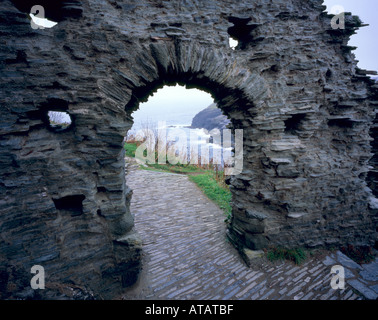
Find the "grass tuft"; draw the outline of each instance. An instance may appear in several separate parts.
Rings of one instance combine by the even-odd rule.
[[[215,176],[214,172],[209,171],[203,174],[189,176],[189,179],[197,185],[209,199],[216,203],[224,212],[227,217],[226,221],[229,221],[231,217],[231,207],[230,203],[232,198],[231,193],[228,187],[218,182]]]
[[[274,247],[266,250],[266,255],[268,259],[269,260],[273,262],[275,261],[282,260],[288,260],[293,262],[298,265],[299,265],[305,261],[307,257],[305,250],[301,248],[289,249],[281,247]]]
[[[224,170],[219,170],[218,167],[211,165],[204,166],[187,164],[180,164],[180,163],[173,165],[169,163],[165,164],[154,164],[147,164],[147,166],[140,166],[144,170],[169,172],[188,175],[190,180],[196,184],[208,198],[217,204],[224,212],[226,216],[226,222],[230,220],[231,216],[231,206],[230,204],[232,196],[228,186],[225,182]],[[126,156],[135,158],[135,152],[140,144],[134,141],[127,141],[125,145]]]
[[[139,146],[135,143],[125,143],[124,146],[126,152],[126,156],[129,157],[135,158],[133,157],[135,157],[135,153],[138,147]]]
[[[373,252],[372,248],[368,246],[354,246],[350,244],[342,247],[341,246],[340,251],[353,260],[359,264],[369,263],[375,259],[375,255]]]

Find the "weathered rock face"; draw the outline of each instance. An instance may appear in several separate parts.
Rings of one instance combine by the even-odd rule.
[[[371,144],[372,148],[373,156],[370,161],[371,168],[368,174],[367,181],[370,188],[372,189],[375,196],[376,198],[378,195],[378,115],[377,113],[373,124],[371,127],[370,134],[373,139],[374,139]],[[378,76],[371,77],[375,80],[375,83],[373,87],[374,87],[376,91],[378,88]]]
[[[125,181],[123,139],[132,124],[131,112],[154,91],[165,84],[179,83],[204,89],[212,94],[217,104],[231,120],[234,129],[244,129],[244,171],[230,180],[233,197],[233,216],[228,233],[236,245],[257,249],[270,245],[297,246],[322,246],[344,244],[375,244],[377,223],[375,201],[366,179],[372,154],[370,130],[375,118],[378,94],[365,72],[358,69],[348,42],[349,36],[362,24],[357,17],[346,16],[346,30],[333,30],[321,0],[269,1],[265,0],[243,1],[112,1],[96,0],[39,2],[46,7],[46,16],[60,23],[52,29],[33,30],[26,15],[28,8],[20,1],[2,1],[0,15],[1,45],[0,204],[0,276],[1,297],[34,297],[37,293],[30,290],[30,270],[33,265],[43,265],[46,273],[46,290],[38,290],[39,297],[114,298],[136,279],[140,268],[141,243],[135,230],[129,204],[132,192]],[[59,130],[49,125],[47,111],[66,111],[73,122],[68,128]],[[229,35],[239,40],[239,47],[234,52],[228,45]]]
[[[209,106],[195,115],[193,119],[191,124],[191,128],[197,128],[201,129],[203,128],[209,131],[215,129],[222,130],[226,129],[229,124],[230,124],[230,120],[225,116],[215,103],[214,103]]]

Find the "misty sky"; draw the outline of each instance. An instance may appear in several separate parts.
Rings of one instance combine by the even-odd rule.
[[[342,6],[346,12],[350,12],[354,15],[358,15],[364,24],[369,24],[369,26],[359,29],[356,34],[352,36],[349,45],[359,47],[354,51],[357,60],[359,60],[358,66],[362,69],[373,70],[378,71],[378,18],[377,20],[378,12],[378,0],[324,0],[324,3],[327,7],[327,11],[330,12],[333,6]]]

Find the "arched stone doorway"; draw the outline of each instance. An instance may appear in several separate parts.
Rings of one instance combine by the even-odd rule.
[[[346,30],[333,30],[330,23],[332,17],[324,13],[320,0],[270,3],[263,1],[215,2],[209,1],[199,6],[196,1],[141,1],[130,3],[79,1],[75,3],[62,1],[58,25],[52,29],[33,31],[18,1],[3,1],[1,27],[8,40],[3,60],[4,87],[1,96],[5,107],[1,109],[2,126],[1,159],[2,163],[0,188],[3,193],[1,230],[2,242],[0,253],[4,275],[17,271],[27,278],[33,265],[40,264],[46,268],[50,284],[78,286],[92,291],[99,297],[113,297],[138,276],[141,249],[128,205],[132,194],[125,181],[122,141],[132,124],[131,111],[154,90],[167,83],[178,83],[202,88],[211,93],[223,112],[230,117],[234,128],[244,130],[244,168],[241,174],[230,179],[233,196],[233,215],[229,236],[236,245],[259,249],[269,245],[300,246],[334,246],[345,243],[372,244],[376,240],[375,199],[365,181],[371,152],[369,131],[374,118],[377,92],[363,70],[358,70],[350,48],[346,45],[349,35],[362,25],[354,16],[347,16]],[[67,112],[73,121],[67,130],[55,130],[48,124],[47,115],[49,111]],[[230,36],[240,41],[236,50],[229,49],[228,40]],[[21,280],[15,284],[20,292],[25,289]]]
[[[166,84],[182,84],[188,87],[199,88],[211,94],[218,106],[231,120],[233,129],[248,130],[251,125],[254,114],[254,108],[262,108],[269,93],[269,89],[263,78],[252,74],[246,69],[238,65],[236,60],[226,51],[205,50],[199,46],[187,43],[165,41],[152,43],[144,52],[150,52],[150,56],[145,56],[143,61],[150,61],[157,66],[157,79],[141,87],[133,88],[133,97],[126,107],[126,113],[133,111],[137,108],[138,102],[146,100],[153,91]],[[241,202],[233,210],[239,213],[240,217],[238,221],[239,225],[245,225],[250,223],[254,225],[249,231],[250,236],[248,241],[244,236],[238,238],[231,229],[232,239],[239,245],[245,245],[249,240],[249,247],[255,249],[266,247],[268,243],[263,235],[265,228],[263,214],[254,216],[246,217],[246,211],[241,208]],[[247,137],[244,141],[246,145],[253,143]],[[109,88],[116,85],[108,83]],[[176,53],[170,57],[169,52]],[[178,51],[181,55],[176,55]],[[253,244],[254,239],[258,239]]]

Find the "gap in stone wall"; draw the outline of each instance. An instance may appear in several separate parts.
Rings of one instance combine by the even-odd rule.
[[[231,38],[238,42],[238,44],[236,48],[242,50],[246,49],[249,43],[259,41],[259,39],[254,39],[252,32],[258,27],[258,24],[251,23],[252,19],[250,18],[242,18],[234,17],[230,16],[228,21],[234,25],[227,30]]]
[[[70,195],[72,196],[68,196],[57,199],[53,199],[56,209],[62,212],[68,213],[72,216],[78,216],[83,214],[83,206],[82,202],[86,199],[84,195]]]
[[[199,135],[199,140],[212,141],[207,131],[210,131],[218,126],[218,129],[224,129],[229,122],[227,118],[215,104],[213,99],[210,94],[201,90],[194,88],[187,89],[179,85],[174,86],[165,86],[151,95],[146,103],[140,103],[139,109],[133,112],[134,123],[133,127],[129,131],[126,139],[137,138],[141,140],[148,135],[147,130],[153,134],[158,135],[163,134],[168,136],[167,147],[173,145],[175,138],[178,145],[180,145],[180,141],[176,140],[181,134],[181,143],[183,140],[183,136],[188,139],[192,136]],[[195,144],[196,141],[188,141],[184,147],[187,147],[187,154],[190,158],[191,153],[192,143],[194,148],[199,148]],[[162,137],[156,136],[161,144]],[[181,152],[178,146],[178,151],[183,155],[185,151]]]
[[[296,114],[292,116],[284,122],[285,124],[285,132],[294,134],[296,131],[301,129],[301,126],[304,120],[305,120],[306,114]]]
[[[69,129],[72,124],[72,120],[70,116],[67,112],[53,111],[49,111],[47,112],[49,123],[50,128],[54,130],[55,131],[61,131]]]

